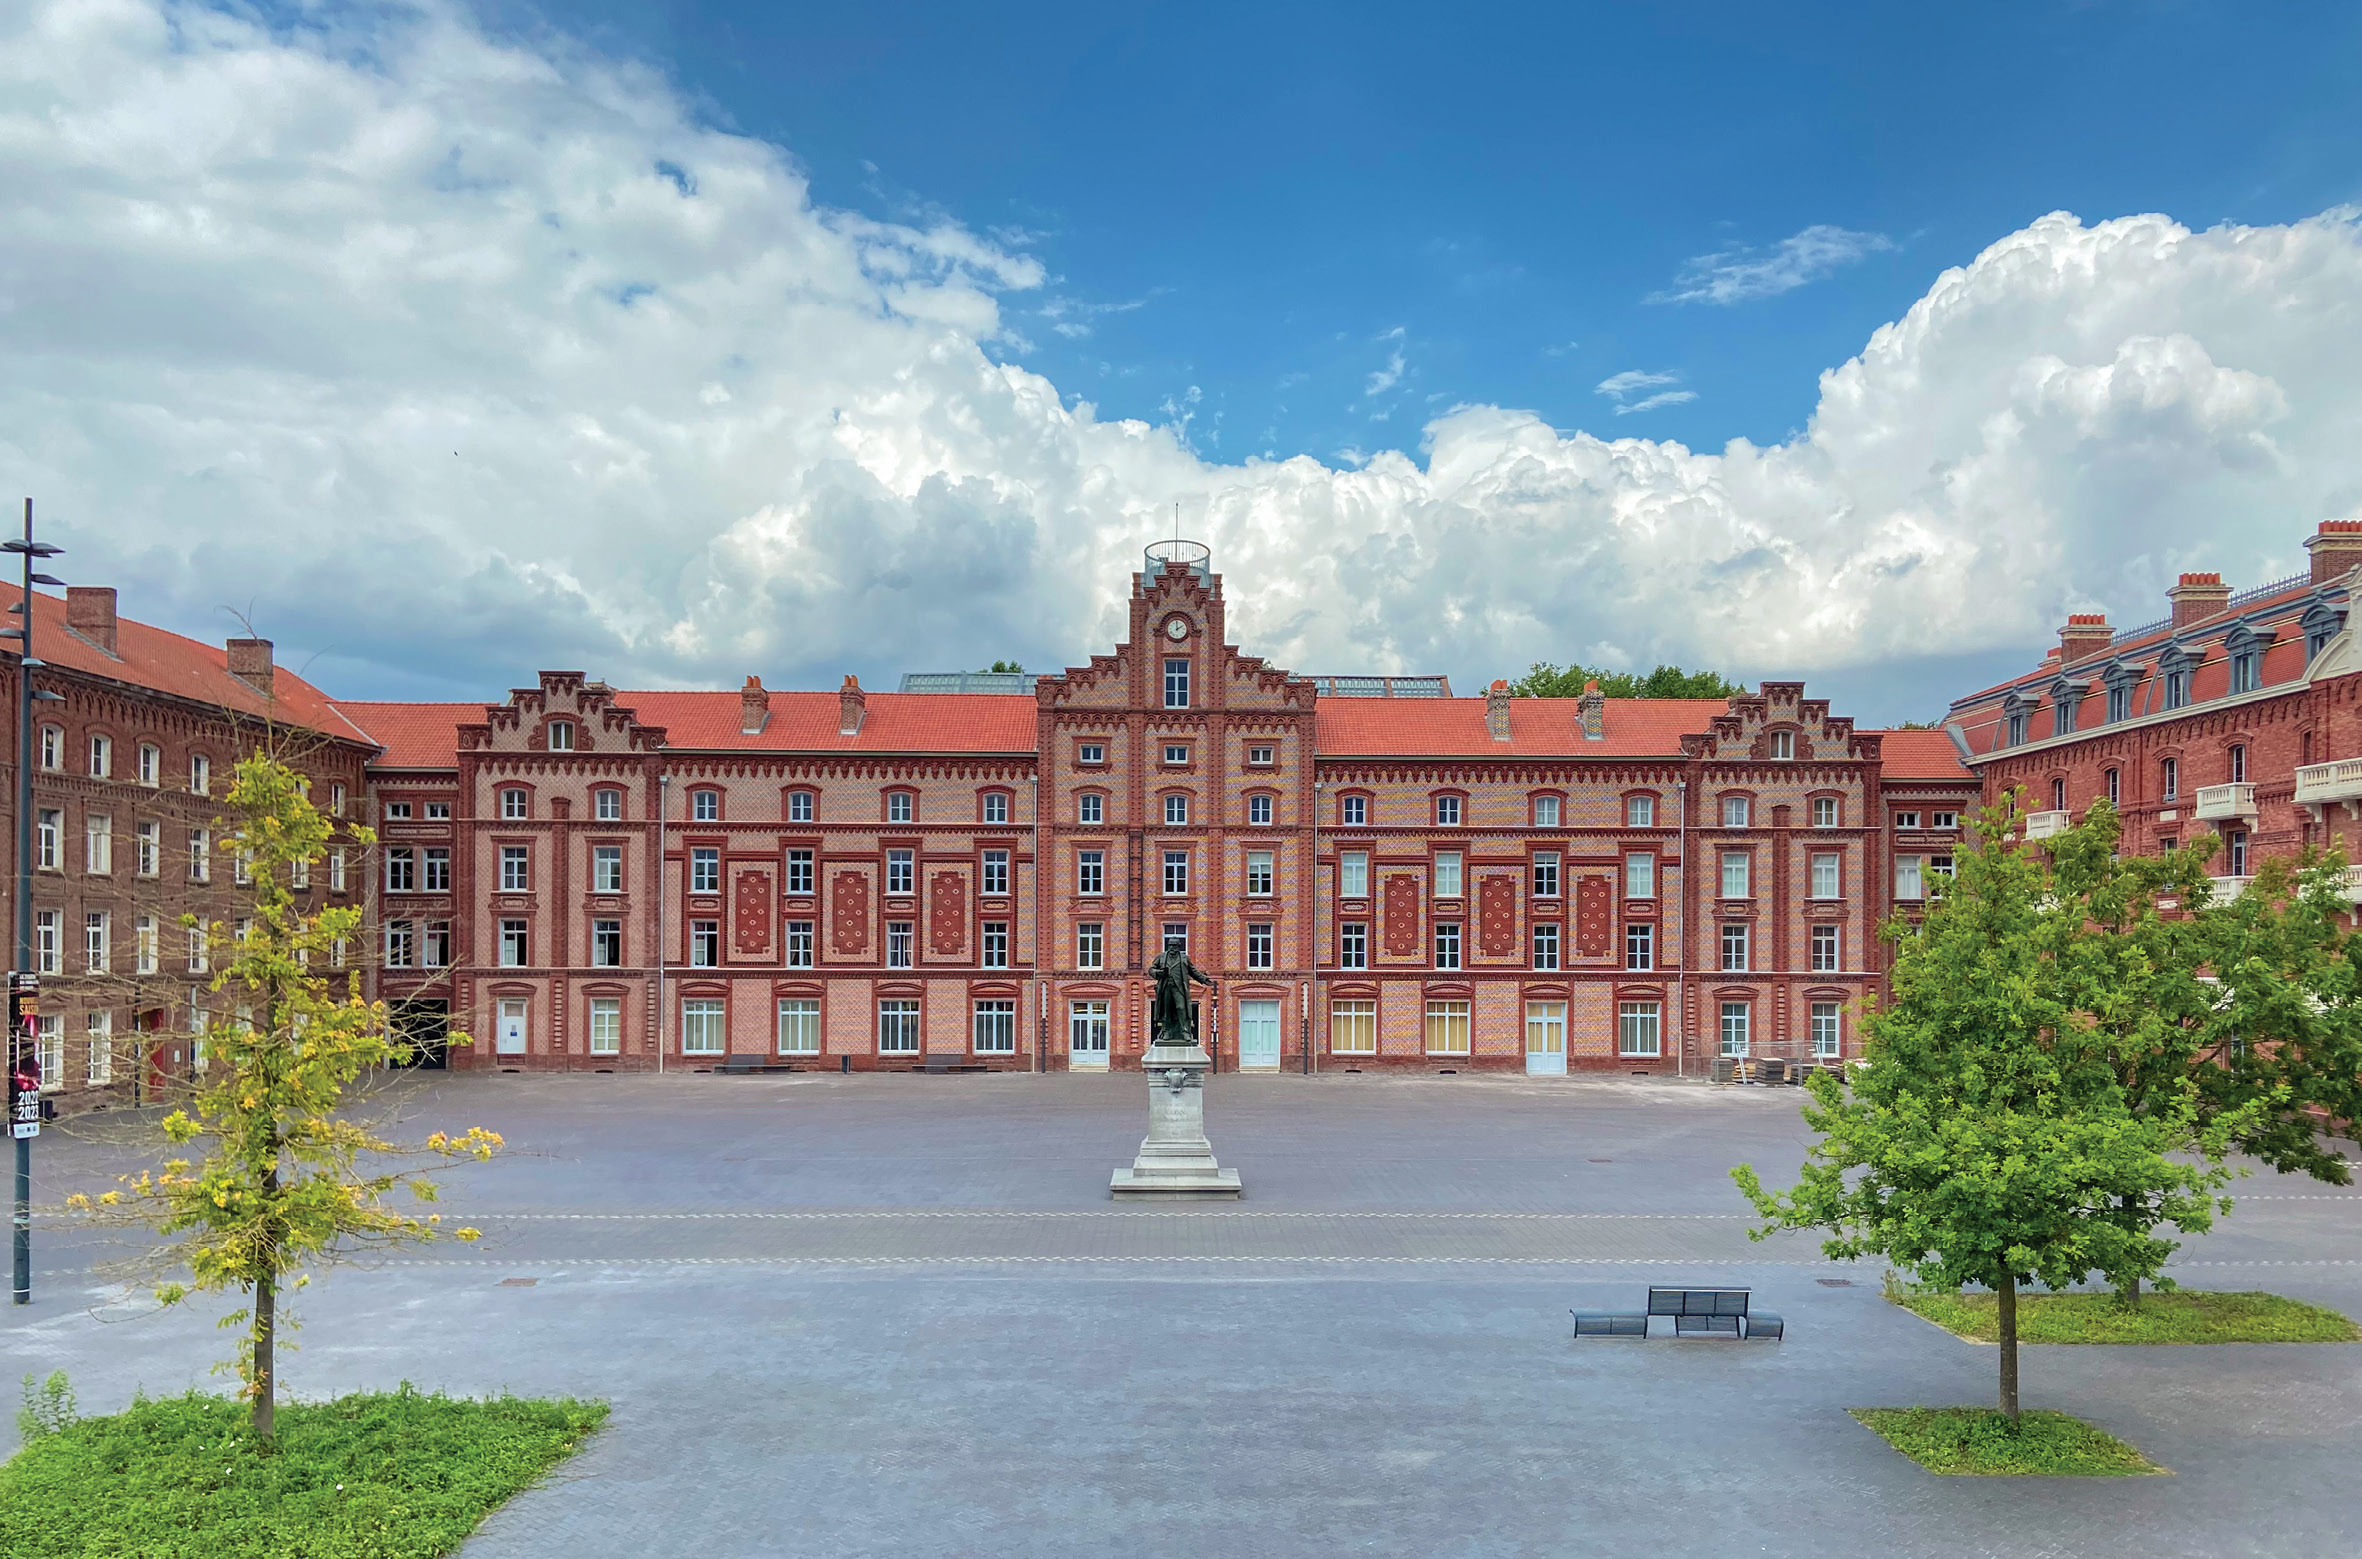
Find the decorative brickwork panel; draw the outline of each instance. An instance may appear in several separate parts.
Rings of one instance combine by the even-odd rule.
[[[774,916],[773,878],[768,870],[750,870],[738,874],[733,884],[731,909],[733,947],[737,956],[761,959],[771,951]]]
[[[1387,954],[1396,957],[1410,957],[1420,952],[1420,916],[1418,880],[1410,874],[1394,874],[1385,879],[1383,925]]]
[[[830,930],[832,950],[841,955],[856,957],[866,955],[869,944],[869,883],[864,876],[851,872],[841,872],[834,877],[831,889]]]
[[[1599,875],[1585,875],[1578,880],[1575,898],[1575,939],[1577,952],[1581,957],[1594,958],[1606,955],[1612,944],[1613,912],[1613,890],[1609,878]]]
[[[965,944],[966,912],[965,880],[955,872],[945,871],[936,873],[932,880],[929,907],[929,948],[934,955],[955,956],[962,952]]]
[[[1478,892],[1478,928],[1480,949],[1484,956],[1497,958],[1512,956],[1517,950],[1516,884],[1512,878],[1495,875],[1481,879]]]

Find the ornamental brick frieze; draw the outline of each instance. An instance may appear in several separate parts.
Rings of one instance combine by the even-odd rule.
[[[1420,886],[1417,877],[1406,873],[1394,873],[1386,877],[1383,895],[1383,928],[1386,952],[1392,957],[1410,957],[1420,952]]]
[[[770,953],[774,920],[772,878],[769,870],[739,870],[732,885],[732,920],[734,952],[741,957],[760,958]]]
[[[860,956],[866,954],[869,945],[870,885],[866,876],[859,872],[838,872],[832,880],[830,899],[830,943],[833,951],[843,956]]]
[[[937,956],[956,956],[964,950],[966,939],[966,881],[960,873],[947,871],[934,874],[930,884],[928,915],[929,951]]]
[[[1605,956],[1612,943],[1614,891],[1609,878],[1602,874],[1587,874],[1577,878],[1575,886],[1574,938],[1578,955],[1586,958]]]

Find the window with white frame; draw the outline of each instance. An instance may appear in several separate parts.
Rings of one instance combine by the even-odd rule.
[[[1250,826],[1267,827],[1272,825],[1274,816],[1273,799],[1269,794],[1257,793],[1248,797],[1248,821]]]
[[[444,801],[429,801],[424,803],[424,818],[429,821],[451,821],[451,804]],[[619,791],[617,795],[620,801]]]
[[[808,920],[791,920],[786,923],[785,966],[791,968],[814,968],[815,952],[815,922]]]
[[[1100,765],[1106,762],[1104,743],[1080,743],[1077,748],[1077,763],[1081,765]]]
[[[54,725],[43,725],[40,732],[40,752],[39,765],[42,769],[55,772],[63,769],[64,763],[65,738],[62,728]]]
[[[1368,968],[1367,943],[1367,922],[1342,922],[1340,926],[1339,967],[1348,970],[1364,970]]]
[[[1187,955],[1189,949],[1189,924],[1185,922],[1165,922],[1162,926],[1162,951],[1177,952]]]
[[[332,892],[341,893],[347,890],[347,864],[345,848],[331,845],[327,853],[329,872],[329,885]]]
[[[2230,783],[2245,783],[2248,777],[2247,770],[2247,756],[2248,750],[2245,744],[2233,744],[2229,747],[2230,775]]]
[[[621,893],[623,886],[623,853],[621,845],[600,845],[592,847],[592,890],[597,893],[608,894]],[[808,884],[804,891],[809,892]]]
[[[191,794],[202,796],[210,794],[210,758],[203,754],[192,754],[190,760],[190,772],[189,789]]]
[[[1163,798],[1164,823],[1168,826],[1185,826],[1189,820],[1189,798],[1186,794],[1172,793]]]
[[[447,918],[425,922],[422,950],[422,965],[431,968],[443,968],[451,965],[451,923]]]
[[[1167,897],[1184,897],[1188,895],[1190,883],[1190,855],[1186,850],[1165,850],[1162,857],[1162,881],[1163,895]]]
[[[135,834],[135,872],[141,878],[156,878],[160,873],[161,851],[161,823],[150,820],[137,823]]]
[[[1809,1020],[1812,1053],[1815,1057],[1832,1058],[1841,1055],[1840,1004],[1831,1000],[1810,1003]]]
[[[1645,921],[1627,922],[1625,937],[1625,968],[1630,971],[1647,971],[1654,968],[1654,923]]]
[[[1273,966],[1273,925],[1267,922],[1252,922],[1246,926],[1246,967],[1253,970],[1270,970]]]
[[[1656,856],[1650,852],[1633,852],[1626,855],[1624,861],[1624,895],[1629,899],[1649,899],[1655,896]]]
[[[1922,858],[1916,855],[1897,855],[1894,865],[1894,897],[1900,901],[1919,901],[1923,896]]]
[[[384,802],[382,807],[384,820],[388,822],[401,821],[408,822],[412,817],[412,803],[408,801],[389,800]]]
[[[1010,851],[994,849],[981,852],[980,893],[987,897],[1006,897],[1010,891]]]
[[[1842,897],[1842,855],[1837,852],[1819,852],[1811,856],[1810,877],[1810,897],[1817,899],[1836,899]]]
[[[307,889],[310,885],[310,859],[306,857],[297,857],[290,862],[291,887],[298,890]]]
[[[53,1091],[63,1086],[62,1018],[53,1014],[38,1017],[37,1049],[39,1061],[40,1086],[43,1091]]]
[[[1439,795],[1433,799],[1433,819],[1436,826],[1445,827],[1458,827],[1462,819],[1462,798],[1456,795]]]
[[[1007,921],[985,921],[981,927],[981,950],[980,967],[988,969],[1007,969],[1010,965],[1010,927]]]
[[[711,789],[701,789],[691,792],[691,821],[708,823],[721,821],[721,793]]]
[[[532,885],[529,846],[511,845],[500,848],[500,891],[518,893],[530,891]]]
[[[886,923],[886,962],[888,968],[909,968],[913,966],[914,941],[914,921],[893,920]]]
[[[1095,850],[1081,850],[1077,854],[1076,877],[1076,891],[1079,896],[1099,897],[1104,895],[1105,889],[1104,851]]]
[[[1560,895],[1560,857],[1557,851],[1537,851],[1531,858],[1530,870],[1533,897],[1552,900]]]
[[[1171,709],[1182,709],[1190,707],[1190,681],[1191,663],[1187,657],[1169,657],[1164,660],[1164,707]]]
[[[917,1054],[920,1049],[920,1003],[915,999],[884,999],[879,1002],[878,1050],[882,1054]]]
[[[1190,748],[1188,744],[1168,742],[1163,747],[1163,763],[1169,767],[1186,767],[1190,761]]]
[[[62,915],[57,910],[37,910],[34,919],[35,945],[35,961],[38,972],[45,974],[61,973],[61,959]]]
[[[208,939],[207,927],[201,926],[187,927],[186,972],[193,974],[209,972]]]
[[[2110,805],[2120,804],[2120,770],[2110,767],[2103,772],[2103,792]]]
[[[695,919],[690,922],[689,962],[692,967],[716,967],[719,962],[719,921],[712,919]]]
[[[889,823],[900,824],[909,824],[915,821],[915,794],[908,791],[892,791],[886,795],[886,818]]]
[[[1076,967],[1081,970],[1097,970],[1104,967],[1104,922],[1079,922],[1076,926]]]
[[[86,1083],[91,1086],[105,1086],[111,1082],[113,1052],[112,1011],[99,1010],[86,1013]]]
[[[513,821],[527,819],[530,815],[529,792],[521,788],[510,788],[499,791],[499,815],[502,820]]]
[[[1458,851],[1440,851],[1433,856],[1433,872],[1434,894],[1439,899],[1459,899],[1463,893],[1462,858]]]
[[[1078,823],[1083,826],[1101,826],[1104,821],[1104,796],[1098,792],[1093,791],[1080,793],[1077,798]]]
[[[1819,924],[1811,927],[1810,967],[1813,972],[1836,972],[1842,969],[1841,940],[1841,928],[1833,924]]]
[[[789,1055],[818,1055],[821,1050],[821,1004],[817,997],[784,997],[777,1000],[776,1046],[779,1053]]]
[[[622,950],[622,921],[616,918],[598,918],[591,922],[591,963],[593,967],[620,967],[623,961]]]
[[[109,875],[112,869],[112,841],[111,818],[104,814],[86,814],[85,827],[86,846],[85,857],[85,872],[94,875]]]
[[[1915,810],[1894,812],[1891,825],[1898,830],[1916,830],[1921,826],[1919,813]]]
[[[161,760],[162,753],[160,748],[152,743],[141,743],[137,750],[137,780],[141,785],[153,788],[160,787]]]
[[[409,846],[391,846],[385,852],[385,891],[392,893],[406,893],[416,891],[416,861],[414,848]]]
[[[988,825],[1006,825],[1009,820],[1009,797],[1005,792],[990,791],[982,795],[981,814],[982,821]]]
[[[719,847],[693,847],[690,852],[690,892],[697,894],[713,894],[720,892]],[[904,864],[904,883],[898,890],[891,886],[891,863],[889,867],[889,891],[910,892],[908,877],[910,851],[889,852],[889,860],[898,853]]]
[[[1470,1054],[1470,1002],[1466,1000],[1435,999],[1425,1002],[1423,1045],[1428,1055],[1464,1056]]]
[[[1958,828],[1958,814],[1954,811],[1939,810],[1929,813],[1929,825],[1930,829],[1947,831]]]
[[[1719,949],[1720,958],[1719,967],[1723,972],[1746,972],[1749,968],[1750,926],[1744,922],[1724,923],[1720,928]]]
[[[385,922],[383,937],[384,948],[383,961],[385,967],[399,969],[412,967],[415,960],[415,947],[414,922],[398,919]]]
[[[154,916],[142,915],[135,918],[135,975],[155,975],[158,971],[158,933]]]
[[[1439,970],[1458,970],[1461,966],[1461,925],[1457,922],[1437,922],[1434,928],[1433,947],[1434,967]]]
[[[1812,798],[1811,806],[1812,827],[1820,828],[1833,828],[1840,825],[1840,806],[1838,798],[1824,796]]]
[[[233,883],[242,886],[251,882],[251,857],[248,851],[242,847],[235,847],[232,853]]]
[[[589,1001],[587,1043],[588,1054],[597,1055],[614,1055],[620,1052],[621,1024],[621,999],[614,997],[591,997]]]
[[[1369,858],[1365,851],[1340,852],[1339,895],[1348,899],[1366,898],[1369,893],[1368,870]]]
[[[1720,808],[1722,826],[1726,828],[1744,828],[1749,826],[1750,810],[1750,798],[1736,795],[1721,798]]]
[[[103,779],[111,777],[112,741],[109,736],[93,734],[88,738],[89,772],[90,777]]]
[[[681,1022],[681,1052],[687,1055],[719,1055],[726,1053],[726,1025],[724,1000],[709,998],[692,998],[683,1000]]]
[[[1536,921],[1531,928],[1532,959],[1531,966],[1535,971],[1554,971],[1560,968],[1559,956],[1560,926],[1554,921]]]
[[[500,920],[499,943],[499,964],[506,967],[530,967],[529,926],[525,919],[512,919]]]
[[[2160,774],[2162,799],[2170,801],[2178,798],[2179,790],[2179,771],[2178,758],[2168,757],[2161,760]]]
[[[552,751],[572,751],[575,747],[573,722],[563,720],[552,720],[547,727],[547,748]]]
[[[340,782],[330,784],[330,816],[341,817],[345,814],[347,803],[347,793],[346,786]]]
[[[1775,760],[1792,760],[1795,755],[1794,732],[1786,730],[1778,730],[1770,733],[1769,750],[1770,757]]]
[[[211,840],[209,830],[197,827],[189,832],[189,877],[192,882],[203,883],[210,881]]]
[[[1618,1054],[1625,1057],[1655,1057],[1661,1053],[1660,1017],[1661,1003],[1654,1001],[1626,1001],[1618,1004]]]
[[[1744,1001],[1725,1001],[1720,1004],[1720,1053],[1726,1057],[1744,1057],[1749,1054],[1751,1021],[1751,1004]]]
[[[108,911],[94,911],[85,913],[85,969],[87,973],[102,974],[108,972],[111,965],[111,917]]]
[[[1751,897],[1751,854],[1744,850],[1726,850],[1721,853],[1720,868],[1720,897],[1726,900],[1746,899]]]
[[[1340,798],[1340,826],[1351,827],[1362,827],[1368,825],[1368,797],[1360,795],[1348,795]]]
[[[811,896],[815,890],[815,851],[807,848],[790,848],[785,855],[785,892],[791,896]]]
[[[972,1033],[973,1052],[980,1055],[1012,1055],[1016,1048],[1016,1026],[1015,1001],[1008,999],[978,999],[974,1005]]]
[[[1655,799],[1654,795],[1633,795],[1625,799],[1625,820],[1628,827],[1654,827]]]
[[[595,821],[612,822],[623,820],[623,791],[611,788],[601,788],[593,792],[593,816]]]
[[[1275,748],[1270,745],[1250,745],[1247,750],[1247,762],[1250,766],[1261,767],[1272,766],[1275,762]]]
[[[1554,830],[1560,826],[1561,804],[1560,798],[1555,796],[1541,796],[1535,798],[1533,804],[1534,827]]]
[[[1252,897],[1268,897],[1274,892],[1274,851],[1248,851],[1246,858],[1246,893]]]
[[[38,869],[59,870],[63,812],[59,808],[38,809],[35,836],[34,861]]]
[[[1338,1000],[1331,1003],[1331,1029],[1330,1050],[1334,1055],[1375,1055],[1377,1047],[1377,1016],[1375,1000]]]
[[[805,789],[790,791],[787,798],[787,817],[789,822],[809,824],[814,821],[816,804],[815,792]]]

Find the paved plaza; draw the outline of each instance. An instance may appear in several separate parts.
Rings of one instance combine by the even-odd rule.
[[[611,1423],[555,1480],[500,1511],[464,1550],[469,1559],[625,1555],[2080,1555],[2299,1555],[2342,1550],[2362,1535],[2362,1345],[2027,1349],[2026,1403],[2078,1412],[2175,1472],[2142,1480],[1962,1480],[1923,1473],[1845,1415],[1847,1406],[1989,1403],[1996,1357],[1881,1301],[1876,1268],[1827,1264],[1811,1239],[1754,1241],[1727,1167],[1748,1160],[1785,1185],[1807,1142],[1795,1092],[1654,1081],[1218,1076],[1207,1098],[1216,1151],[1245,1175],[1246,1201],[1169,1210],[1110,1204],[1107,1173],[1135,1151],[1145,1118],[1139,1076],[587,1077],[404,1079],[394,1090],[415,1131],[482,1123],[508,1136],[504,1159],[450,1176],[446,1210],[486,1235],[322,1278],[306,1291],[286,1386],[307,1398],[391,1385],[608,1397]],[[229,1344],[205,1312],[152,1316],[104,1279],[121,1248],[65,1224],[40,1225],[36,1306],[0,1317],[9,1376],[67,1368],[88,1412],[199,1383]],[[2264,1175],[2238,1184],[2239,1210],[2183,1253],[2175,1275],[2188,1286],[2269,1289],[2362,1315],[2362,1193]],[[1571,1340],[1568,1307],[1632,1304],[1649,1282],[1744,1282],[1789,1322],[1786,1342]],[[132,1123],[119,1116],[57,1129],[40,1140],[43,1201],[105,1178]]]

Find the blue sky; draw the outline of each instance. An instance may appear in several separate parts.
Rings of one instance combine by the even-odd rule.
[[[2207,4],[1482,10],[734,5],[470,0],[19,0],[0,27],[0,468],[40,499],[77,583],[115,583],[129,615],[218,639],[240,614],[346,695],[489,698],[549,667],[632,685],[821,687],[1009,658],[1073,666],[1114,641],[1139,547],[1174,523],[1214,546],[1243,646],[1304,673],[1443,672],[1465,691],[1543,660],[1801,678],[1867,724],[1919,716],[2036,660],[2070,611],[2150,621],[2183,568],[2252,584],[2293,573],[2319,520],[2362,515],[2362,7]]]
[[[1424,6],[593,3],[497,13],[519,27],[538,17],[666,71],[730,125],[784,145],[809,169],[819,201],[897,217],[944,211],[968,226],[1015,237],[1056,279],[1010,320],[1033,347],[1011,353],[1115,417],[1186,418],[1191,444],[1213,459],[1410,447],[1436,409],[1467,401],[1531,408],[1557,428],[1678,439],[1697,449],[1787,437],[1812,414],[1817,377],[1996,237],[2056,208],[2095,218],[2154,210],[2192,225],[2283,222],[2361,198],[2362,6],[2245,4],[1501,6],[1473,15]],[[1817,226],[1856,236],[1820,246],[1823,263],[1782,264],[1781,243]],[[1722,271],[1731,301],[1672,301]],[[1623,374],[1672,377],[1610,397],[1596,387]]]

